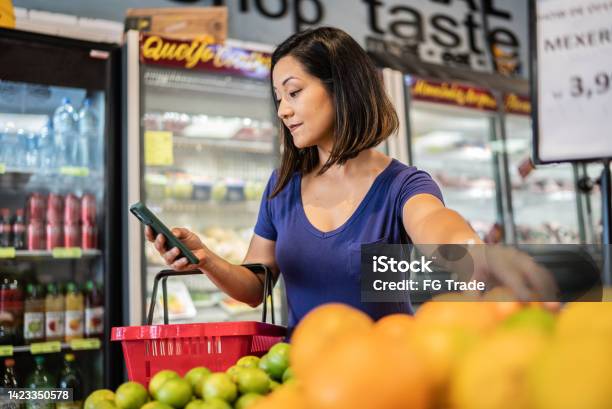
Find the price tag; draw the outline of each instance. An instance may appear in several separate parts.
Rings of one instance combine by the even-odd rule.
[[[78,259],[82,257],[82,249],[77,247],[60,247],[52,249],[52,257],[59,259]]]
[[[0,357],[13,356],[13,345],[0,345]]]
[[[65,175],[79,177],[87,177],[89,174],[89,169],[85,167],[61,167],[60,170],[60,174]]]
[[[0,258],[8,259],[9,258],[15,258],[16,254],[16,251],[14,247],[0,247]]]
[[[75,339],[70,342],[70,348],[74,350],[95,350],[100,349],[101,343],[99,339],[95,338],[89,338],[85,339]]]
[[[612,157],[612,55],[612,25],[612,8],[609,3],[596,0],[536,0],[537,71],[537,84],[532,84],[537,90],[537,111],[536,156],[542,162],[553,162],[607,158]]]
[[[173,164],[173,133],[166,131],[145,131],[144,137],[145,163],[146,166],[168,166]]]
[[[4,163],[0,163],[0,174],[2,174],[6,173],[6,165]]]
[[[61,350],[61,343],[58,341],[51,341],[53,342],[32,343],[30,347],[31,354],[44,354],[60,352]]]

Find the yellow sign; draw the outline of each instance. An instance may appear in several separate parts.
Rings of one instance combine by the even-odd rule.
[[[11,258],[15,258],[16,254],[16,251],[14,247],[0,247],[0,259],[5,258],[3,259]]]
[[[100,349],[101,343],[99,339],[95,338],[89,338],[85,339],[75,339],[70,342],[70,348],[73,350],[95,350]]]
[[[61,343],[58,341],[51,341],[53,342],[32,343],[30,347],[31,354],[38,354],[55,353],[61,351]]]
[[[6,173],[6,165],[4,163],[0,163],[0,174],[2,174]]]
[[[77,247],[59,247],[52,249],[52,257],[60,259],[78,259],[82,257],[82,249]]]
[[[0,0],[0,27],[15,28],[15,18],[12,0]]]
[[[67,167],[61,167],[60,170],[60,174],[64,175],[80,177],[87,177],[89,174],[89,169],[85,167],[69,167],[65,166]]]
[[[11,356],[13,355],[13,345],[0,345],[0,357]]]
[[[145,131],[144,137],[145,151],[145,166],[169,166],[173,164],[173,133],[166,131]]]

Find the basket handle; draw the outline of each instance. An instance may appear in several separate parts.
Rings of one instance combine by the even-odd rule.
[[[162,285],[164,320],[164,325],[169,323],[168,315],[167,292],[167,278],[171,276],[176,276],[199,275],[203,273],[199,270],[177,271],[169,269],[163,270],[156,274],[154,281],[152,295],[147,320],[147,325],[152,325],[159,281]],[[271,309],[271,322],[275,325],[274,305],[272,291],[274,286],[273,275],[269,268],[263,264],[244,264],[243,266],[249,269],[255,274],[264,273],[264,283],[262,320],[265,324],[267,317],[267,298],[270,297]]]

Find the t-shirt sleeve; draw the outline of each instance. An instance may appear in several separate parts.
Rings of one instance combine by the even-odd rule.
[[[403,207],[408,200],[415,195],[420,194],[430,194],[436,197],[444,204],[443,196],[439,187],[433,179],[427,172],[412,167],[407,169],[402,176],[398,202],[399,208],[399,214],[402,214]]]
[[[275,170],[270,177],[261,199],[260,207],[256,224],[254,229],[254,233],[266,239],[276,241],[277,237],[277,231],[274,225],[272,214],[272,201],[269,197],[273,190],[276,183],[277,175]]]

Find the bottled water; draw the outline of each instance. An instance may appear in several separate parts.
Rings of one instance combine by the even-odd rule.
[[[39,134],[38,144],[39,152],[39,167],[42,172],[51,172],[55,165],[55,156],[56,156],[52,130],[51,127],[51,122],[48,122],[47,125],[40,129]]]
[[[91,102],[89,99],[85,99],[78,115],[78,144],[76,165],[85,167],[96,168],[97,154],[96,150],[98,137],[97,138],[98,128],[97,118],[91,106]]]
[[[53,116],[54,143],[55,147],[57,163],[55,164],[59,167],[64,166],[75,166],[77,153],[78,148],[76,140],[77,130],[77,116],[74,108],[71,104],[69,98],[64,98],[61,105],[57,108]]]
[[[22,149],[20,136],[13,122],[7,122],[2,130],[2,156],[0,159],[0,163],[4,163],[7,168],[16,168],[21,165],[20,160]]]
[[[38,170],[40,163],[40,155],[38,143],[38,136],[33,132],[22,132],[22,136],[23,140],[24,150],[23,154],[24,158],[24,165],[27,170],[34,171]]]

